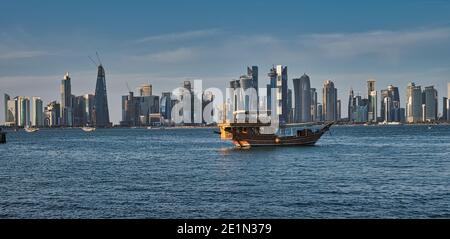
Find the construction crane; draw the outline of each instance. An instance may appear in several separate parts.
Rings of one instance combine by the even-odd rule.
[[[102,64],[102,63],[99,56],[98,52],[96,52],[96,55],[98,60],[100,64],[101,66]]]
[[[126,87],[127,85],[128,92],[131,92],[131,90],[129,86],[128,82],[126,82]]]
[[[92,57],[88,56],[89,58],[96,67],[98,67],[98,63],[93,60]]]

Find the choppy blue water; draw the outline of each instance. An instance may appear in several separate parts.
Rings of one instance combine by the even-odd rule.
[[[389,127],[333,127],[331,133],[324,136],[315,147],[266,148],[246,150],[235,150],[229,143],[220,141],[211,129],[169,129],[165,130],[121,129],[98,130],[93,133],[85,133],[79,129],[55,130],[42,130],[35,134],[8,132],[8,143],[0,146],[0,218],[435,218],[450,217],[450,126],[436,126],[430,130],[425,126],[393,126]]]

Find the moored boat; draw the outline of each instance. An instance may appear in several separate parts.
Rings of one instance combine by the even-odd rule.
[[[40,130],[38,129],[40,128],[30,127],[25,127],[24,130],[28,133],[34,133]]]
[[[82,130],[86,132],[92,132],[96,130],[96,128],[92,127],[82,127]]]
[[[279,129],[284,132],[283,134],[277,133],[264,133],[265,129],[271,125],[269,124],[253,123],[227,123],[219,124],[221,139],[232,141],[235,146],[239,148],[246,148],[262,146],[310,146],[315,145],[317,141],[321,138],[323,134],[327,132],[334,123],[333,121],[317,128],[317,125],[292,125],[288,127],[284,126]],[[286,134],[286,132],[291,132],[291,134]]]

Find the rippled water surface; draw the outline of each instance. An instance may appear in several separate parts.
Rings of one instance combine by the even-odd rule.
[[[135,129],[108,129],[87,133],[77,129],[55,130],[42,130],[34,134],[22,132],[8,132],[8,144],[0,146],[0,218],[274,218],[450,218],[450,126],[436,126],[429,130],[427,126],[394,126],[389,127],[333,127],[331,133],[324,136],[315,147],[264,148],[247,150],[235,150],[229,143],[220,141],[211,129],[175,129],[157,130]]]

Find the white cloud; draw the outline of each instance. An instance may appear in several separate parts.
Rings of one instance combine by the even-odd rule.
[[[50,53],[45,51],[38,51],[33,50],[29,51],[17,51],[1,52],[0,55],[0,60],[8,60],[19,59],[32,58],[50,55]]]
[[[352,57],[370,54],[389,56],[401,54],[406,52],[415,47],[430,47],[439,42],[448,42],[450,39],[450,28],[436,28],[434,29],[424,29],[405,31],[376,31],[356,33],[315,34],[305,35],[300,37],[300,44],[303,44],[305,48],[317,49],[326,56],[335,57]]]
[[[188,61],[193,59],[196,57],[197,53],[193,48],[177,48],[179,49],[165,51],[143,55],[133,57],[133,59],[141,61],[155,62],[162,63],[175,63]]]
[[[136,43],[142,43],[153,42],[160,41],[158,42],[169,41],[176,41],[192,39],[206,37],[215,35],[220,33],[221,31],[220,29],[212,28],[214,29],[192,30],[194,31],[178,32],[165,34],[150,36],[145,37],[137,40]]]

